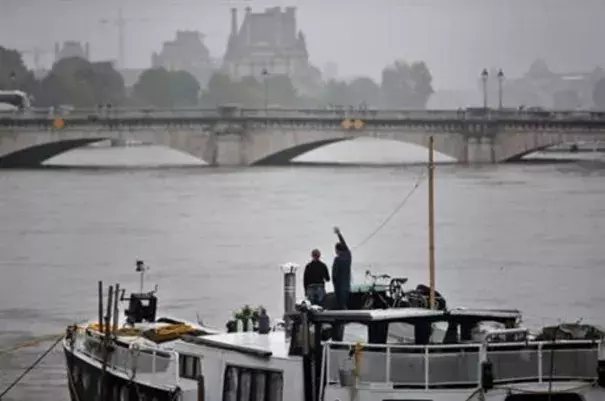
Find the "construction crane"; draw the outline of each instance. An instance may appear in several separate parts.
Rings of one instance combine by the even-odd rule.
[[[118,13],[117,19],[100,19],[98,23],[105,24],[116,24],[118,31],[118,69],[124,69],[126,65],[125,60],[125,28],[127,23],[134,22],[147,22],[151,20],[144,18],[140,18],[126,19],[123,17],[122,8],[119,8]]]

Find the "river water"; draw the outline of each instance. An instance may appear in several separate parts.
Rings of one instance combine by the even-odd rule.
[[[421,166],[375,167],[208,168],[194,166],[182,168],[77,168],[0,171],[0,348],[36,336],[62,332],[67,324],[96,315],[96,280],[109,284],[118,282],[132,291],[139,284],[133,262],[143,258],[151,267],[147,282],[159,285],[160,309],[193,320],[198,312],[205,322],[222,328],[232,311],[246,303],[267,305],[271,316],[279,315],[282,301],[280,263],[293,261],[304,264],[311,248],[320,247],[327,259],[332,258],[333,225],[340,226],[347,240],[355,247],[377,227],[409,193],[421,172]],[[605,218],[605,163],[588,161],[568,164],[507,165],[477,168],[442,165],[436,169],[436,226],[437,287],[450,304],[522,308],[531,327],[555,322],[559,319],[600,323],[605,320],[603,283]],[[368,242],[354,250],[354,273],[359,280],[366,269],[410,277],[410,283],[427,282],[427,186],[424,180],[399,213]],[[7,400],[67,400],[63,355],[57,350],[8,394]],[[161,160],[183,165],[185,159],[152,148],[78,150],[53,160],[60,164],[135,164],[156,163]],[[14,353],[0,354],[0,391],[43,351],[49,342]],[[350,157],[352,149],[340,152]],[[425,150],[414,156],[424,158]]]

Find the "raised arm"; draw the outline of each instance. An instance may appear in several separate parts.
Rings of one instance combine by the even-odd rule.
[[[334,227],[334,232],[338,237],[339,241],[344,247],[347,251],[351,251],[350,250],[344,238],[341,233],[340,229],[338,227]]]

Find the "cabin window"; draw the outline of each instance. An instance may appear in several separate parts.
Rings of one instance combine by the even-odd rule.
[[[355,342],[360,341],[363,343],[368,343],[368,327],[365,325],[357,323],[348,323],[344,325],[343,340],[345,342]]]
[[[412,324],[401,322],[392,322],[388,324],[387,339],[387,343],[391,343],[395,344],[402,343],[414,343],[415,332]]]
[[[556,392],[550,393],[544,392],[542,393],[527,393],[511,394],[506,397],[504,401],[585,401],[584,397],[578,393],[562,392]]]
[[[283,401],[283,373],[276,371],[227,365],[224,373],[223,394],[223,401]]]
[[[200,359],[198,356],[187,355],[181,354],[179,357],[179,376],[182,378],[192,379],[196,380],[201,374]]]

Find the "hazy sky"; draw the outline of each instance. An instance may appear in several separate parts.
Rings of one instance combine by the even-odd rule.
[[[103,19],[116,19],[120,5],[127,20],[126,35],[127,65],[131,67],[147,67],[150,62],[150,52],[160,50],[162,42],[172,38],[176,29],[195,29],[207,34],[206,41],[214,57],[219,58],[224,51],[230,23],[229,7],[238,6],[241,11],[248,4],[257,12],[269,6],[298,6],[298,27],[305,32],[312,62],[322,69],[329,60],[338,63],[340,76],[368,75],[378,77],[383,66],[396,58],[409,60],[424,59],[432,70],[437,88],[474,88],[479,73],[483,67],[502,67],[508,77],[524,73],[535,57],[542,57],[555,71],[590,70],[598,64],[605,66],[605,55],[601,39],[605,37],[605,25],[601,22],[605,11],[605,0],[299,0],[0,0],[0,44],[21,49],[43,48],[49,52],[42,60],[49,64],[54,41],[78,39],[90,42],[93,59],[116,59],[118,43],[116,25],[101,23]]]

